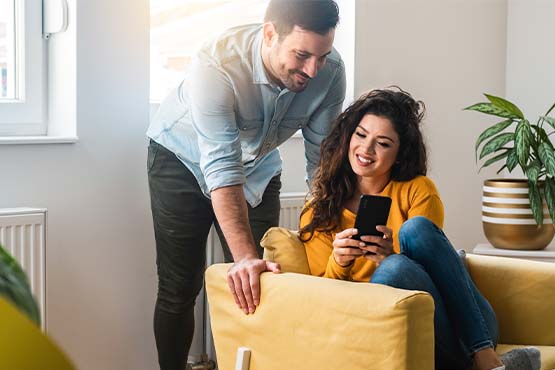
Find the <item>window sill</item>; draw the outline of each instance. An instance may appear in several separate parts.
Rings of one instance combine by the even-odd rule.
[[[78,142],[78,136],[14,136],[12,137],[0,137],[0,145],[9,145],[40,144],[72,144]]]

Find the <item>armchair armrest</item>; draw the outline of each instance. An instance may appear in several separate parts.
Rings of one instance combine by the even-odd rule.
[[[469,271],[473,280],[483,295],[488,299],[497,315],[500,331],[500,343],[546,345],[551,346],[555,345],[555,331],[551,329],[555,324],[555,265],[550,263],[532,261],[508,258],[476,255],[467,255]]]
[[[401,290],[381,285],[340,281],[293,273],[264,273],[261,277],[261,304],[253,315],[246,315],[237,308],[226,281],[226,273],[231,265],[219,264],[208,268],[206,272],[206,284],[213,332],[219,368],[223,370],[233,370],[237,349],[244,346],[251,349],[250,370],[310,369],[333,370],[342,369],[365,370],[370,367],[383,370],[422,369],[434,369],[434,345],[433,322],[434,304],[431,296],[423,292]]]

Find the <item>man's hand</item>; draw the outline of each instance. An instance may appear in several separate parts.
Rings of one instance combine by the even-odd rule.
[[[223,233],[233,255],[235,263],[228,272],[227,280],[228,284],[237,304],[246,314],[253,313],[260,302],[260,274],[265,271],[280,272],[280,268],[278,264],[262,260],[258,256],[249,223],[247,206],[242,185],[234,185],[213,190],[211,194],[213,207]]]
[[[228,285],[234,297],[236,303],[246,314],[250,314],[254,313],[256,308],[260,303],[260,273],[267,271],[271,271],[277,274],[281,272],[279,264],[256,258],[245,258],[233,264],[229,270],[227,276]]]

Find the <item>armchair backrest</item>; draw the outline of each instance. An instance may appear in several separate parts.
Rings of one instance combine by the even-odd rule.
[[[474,255],[467,255],[469,271],[473,280],[482,294],[486,297],[492,306],[499,322],[500,334],[499,343],[527,344],[555,346],[555,264],[508,258]]]

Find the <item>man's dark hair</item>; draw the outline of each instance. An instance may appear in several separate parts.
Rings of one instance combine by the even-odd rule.
[[[331,29],[336,27],[339,21],[339,10],[337,4],[332,0],[271,0],[267,8],[264,21],[273,23],[280,38],[287,36],[296,25],[303,29],[323,35],[327,34]]]

